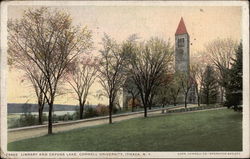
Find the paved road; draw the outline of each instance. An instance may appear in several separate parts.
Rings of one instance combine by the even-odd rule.
[[[104,124],[108,124],[109,121],[107,116],[103,117],[98,117],[94,119],[86,119],[82,120],[65,122],[53,124],[53,133],[61,132],[79,128],[94,126]],[[23,128],[10,129],[8,132],[8,142],[11,142],[28,138],[36,137],[46,135],[47,133],[47,125],[44,125],[40,126],[34,126]],[[129,113],[117,115],[113,115],[113,122],[116,122],[133,118],[143,117],[144,113],[143,111],[139,112]],[[161,109],[158,109],[154,110],[148,111],[148,116],[153,116],[157,115],[162,114],[162,110]],[[175,108],[171,108],[171,110],[176,109],[180,109],[184,107],[182,106]],[[188,107],[195,107],[195,105],[188,105]]]

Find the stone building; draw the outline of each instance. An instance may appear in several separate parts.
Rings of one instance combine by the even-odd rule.
[[[177,28],[175,35],[175,70],[178,71],[183,72],[189,74],[189,70],[190,68],[189,63],[190,65],[189,54],[189,48],[190,44],[189,39],[189,35],[186,28],[183,18],[182,17]]]
[[[186,28],[183,18],[181,18],[175,34],[175,71],[176,71],[186,74],[187,77],[189,77],[190,71],[190,40],[189,35]],[[193,84],[192,84],[188,94],[188,103],[196,103],[197,101],[196,97],[195,88]],[[184,94],[182,93],[179,94],[178,101],[179,103],[183,103],[184,101]]]

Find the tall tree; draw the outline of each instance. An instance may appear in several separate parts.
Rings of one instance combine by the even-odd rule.
[[[17,57],[11,56],[11,47],[8,51],[9,54],[8,59],[8,63],[10,67],[10,68],[14,68],[20,70],[24,72],[23,79],[22,81],[27,81],[30,83],[31,83],[32,88],[34,89],[38,104],[38,122],[39,124],[43,124],[43,118],[42,118],[44,106],[46,102],[43,92],[47,92],[48,89],[45,77],[42,73],[32,62],[27,59],[22,57],[23,56]]]
[[[78,57],[78,59],[74,60],[70,66],[69,68],[68,66],[67,72],[68,82],[73,89],[77,96],[77,100],[79,101],[80,110],[79,108],[79,118],[83,120],[83,116],[84,108],[89,92],[90,87],[91,87],[94,82],[96,78],[98,68],[98,62],[96,58],[84,56],[83,58],[82,56],[80,61]]]
[[[181,87],[184,94],[184,100],[185,108],[187,108],[187,105],[188,95],[193,83],[193,79],[190,77],[189,73],[184,72],[180,72]]]
[[[116,98],[124,83],[126,78],[125,71],[126,59],[126,55],[122,50],[121,46],[118,44],[106,34],[105,34],[102,40],[103,41],[102,46],[103,44],[103,47],[100,51],[101,55],[99,67],[98,71],[98,75],[99,81],[102,86],[104,89],[104,94],[108,97],[109,101],[109,122],[111,125],[112,121],[112,113]]]
[[[209,60],[207,59],[209,58],[207,54],[204,52],[199,52],[195,55],[192,55],[191,60],[190,71],[190,75],[193,81],[194,86],[197,97],[198,106],[200,106],[201,101],[202,97],[201,99],[202,94],[201,93],[202,87],[201,83],[202,83],[204,76],[203,76],[207,65],[211,64]]]
[[[151,107],[154,96],[157,88],[162,82],[164,78],[163,78],[170,69],[169,67],[173,60],[173,49],[168,41],[168,44],[164,41],[157,38],[151,38],[150,40],[144,43],[136,44],[131,44],[130,46],[131,50],[129,51],[130,55],[130,60],[129,71],[140,93],[140,96],[143,104],[144,110],[144,117],[147,117],[147,107]]]
[[[44,96],[49,107],[48,126],[48,134],[52,134],[52,114],[54,101],[56,96],[58,92],[58,86],[61,81],[65,75],[65,71],[68,65],[80,54],[84,52],[89,49],[92,44],[91,37],[91,33],[86,27],[82,29],[78,27],[74,27],[72,24],[72,19],[69,14],[59,10],[51,9],[45,7],[41,7],[41,8],[29,10],[25,11],[25,12],[21,19],[14,21],[10,20],[8,24],[8,29],[9,33],[8,42],[10,50],[10,56],[17,58],[20,57],[27,59],[33,63],[42,73],[45,78],[47,87],[48,88],[47,92],[43,91]]]
[[[215,103],[217,99],[218,91],[218,80],[216,79],[216,75],[214,71],[212,66],[208,65],[205,70],[205,71],[203,75],[204,77],[202,83],[202,95],[204,103],[208,105],[212,103]]]
[[[200,106],[201,100],[201,84],[203,80],[204,76],[203,77],[205,69],[205,68],[203,64],[199,63],[192,63],[190,69],[190,75],[193,81],[193,84],[195,88],[195,90],[197,97],[198,106]]]
[[[46,104],[46,100],[43,92],[47,93],[48,89],[46,81],[46,79],[41,72],[39,73],[38,73],[39,71],[33,68],[32,68],[26,73],[33,86],[37,98],[38,106],[38,122],[39,124],[43,124],[43,113],[44,105]]]
[[[228,70],[229,78],[228,83],[226,89],[226,100],[225,105],[228,107],[232,107],[236,110],[240,109],[239,108],[238,106],[242,103],[242,81],[243,83],[242,78],[243,74],[242,69],[242,43],[240,43],[240,44],[235,52],[236,52],[236,56],[234,60],[233,58],[233,61],[231,69]]]
[[[222,104],[224,96],[224,91],[227,84],[228,78],[227,70],[231,68],[232,58],[234,58],[234,52],[237,47],[237,42],[232,39],[228,38],[226,39],[217,39],[209,43],[206,47],[206,51],[208,55],[209,59],[216,69],[215,71],[217,72],[219,78],[220,90],[221,95],[220,96],[221,99],[220,100]]]

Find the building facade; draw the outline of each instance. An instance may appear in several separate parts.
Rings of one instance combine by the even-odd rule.
[[[189,49],[190,46],[189,35],[186,28],[183,18],[182,17],[177,28],[175,35],[175,70],[184,73],[189,74],[190,67],[189,52],[190,52]]]

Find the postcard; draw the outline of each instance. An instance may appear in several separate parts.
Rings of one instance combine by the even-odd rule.
[[[245,1],[3,1],[1,5],[1,73],[0,77],[1,95],[1,121],[1,158],[185,158],[250,158],[249,144],[250,140],[249,135],[249,3]]]

